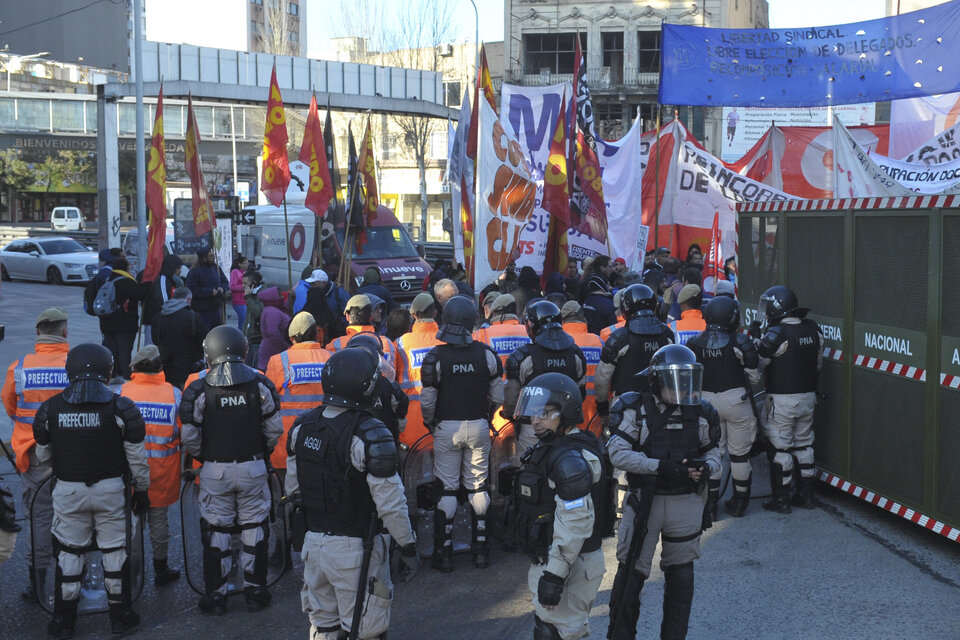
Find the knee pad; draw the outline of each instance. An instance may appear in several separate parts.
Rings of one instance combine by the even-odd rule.
[[[245,581],[252,584],[262,587],[266,587],[267,575],[269,528],[269,519],[265,519],[264,521],[250,525],[244,525],[242,537],[249,531],[253,531],[262,530],[262,537],[252,545],[248,545],[247,541],[243,541],[243,548],[245,552],[253,556],[253,571],[245,574]]]
[[[202,563],[205,591],[209,594],[220,588],[226,582],[226,576],[222,566],[223,559],[232,555],[229,546],[229,537],[227,536],[228,544],[226,550],[214,545],[215,538],[219,538],[220,528],[201,518],[200,522],[201,530],[202,554]]]
[[[483,516],[489,510],[490,500],[489,494],[485,486],[478,489],[474,490],[468,492],[468,500],[475,514]]]
[[[55,595],[56,601],[65,602],[72,602],[79,599],[84,562],[84,554],[82,549],[65,545],[54,537],[53,542],[53,550],[57,556],[57,562],[55,576]]]
[[[456,495],[456,491],[447,491],[445,490],[438,503],[437,507],[437,511],[443,513],[447,519],[451,520],[454,518],[458,505]]]

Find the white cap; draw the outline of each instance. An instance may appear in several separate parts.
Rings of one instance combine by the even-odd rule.
[[[323,269],[317,269],[312,272],[310,277],[304,281],[308,283],[323,282],[327,282],[329,279],[328,275]]]

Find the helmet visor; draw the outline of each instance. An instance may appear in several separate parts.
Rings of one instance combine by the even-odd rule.
[[[661,401],[665,403],[675,405],[698,405],[701,401],[702,380],[703,366],[699,362],[689,364],[671,364],[652,367],[652,372],[658,382]]]
[[[528,423],[534,418],[547,419],[559,417],[565,400],[560,393],[541,387],[527,386],[522,390],[515,409],[513,417],[518,421]]]

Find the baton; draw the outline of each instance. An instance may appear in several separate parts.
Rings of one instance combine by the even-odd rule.
[[[13,468],[15,472],[18,476],[22,475],[16,465],[15,459],[6,444],[1,438],[0,440],[0,448],[2,448],[5,456],[8,460]]]
[[[357,640],[362,616],[367,586],[366,586],[375,538],[381,527],[376,513],[372,513],[368,530],[363,540],[363,552],[354,610],[348,640]]]

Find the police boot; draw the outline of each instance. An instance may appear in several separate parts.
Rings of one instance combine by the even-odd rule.
[[[489,543],[486,536],[486,517],[474,514],[473,519],[473,534],[472,543],[473,561],[476,567],[481,569],[489,567]]]
[[[812,509],[816,508],[816,503],[814,495],[814,485],[817,480],[813,477],[801,477],[797,485],[797,488],[791,499],[791,504],[798,507],[806,509]]]
[[[265,608],[271,603],[272,597],[267,588],[259,587],[245,587],[244,591],[244,595],[247,611],[251,613],[259,612]]]
[[[55,605],[54,616],[48,624],[48,634],[53,638],[60,640],[67,640],[74,637],[74,630],[77,614],[79,599],[64,601],[57,598]]]
[[[738,518],[743,516],[749,504],[751,490],[748,479],[745,490],[741,490],[737,480],[734,480],[734,492],[732,497],[724,503],[725,511],[731,515]]]
[[[661,640],[685,640],[687,632],[688,623],[692,605],[694,590],[694,575],[693,562],[681,565],[668,567],[664,571],[665,584],[664,589],[663,620],[661,627]]]
[[[164,559],[154,559],[153,563],[154,569],[154,587],[161,587],[171,583],[179,579],[181,573],[177,570],[171,569],[168,565],[168,561],[165,557]]]
[[[705,505],[702,526],[703,530],[709,529],[713,523],[718,521],[718,504],[720,495],[720,480],[711,478],[709,482],[708,496]]]
[[[452,560],[452,535],[453,519],[447,520],[444,512],[437,508],[434,512],[434,549],[431,561],[431,566],[435,569],[441,572],[448,573],[453,571]]]
[[[121,603],[111,603],[109,606],[109,617],[111,625],[111,633],[117,635],[125,633],[135,628],[140,625],[141,617],[125,604]]]
[[[791,514],[791,509],[789,499],[789,485],[783,485],[783,476],[782,466],[771,461],[770,464],[771,488],[771,498],[763,503],[762,507],[766,510],[782,514]]]
[[[610,618],[607,635],[608,640],[634,640],[636,636],[636,631],[641,601],[641,592],[646,577],[636,570],[632,571],[622,562],[618,568],[611,591],[611,599],[609,605]]]
[[[218,592],[210,594],[205,594],[197,604],[202,614],[221,616],[225,615],[226,611],[226,599],[224,595]]]
[[[533,640],[561,640],[561,636],[555,626],[542,620],[537,616],[535,614],[535,622],[533,634]]]

